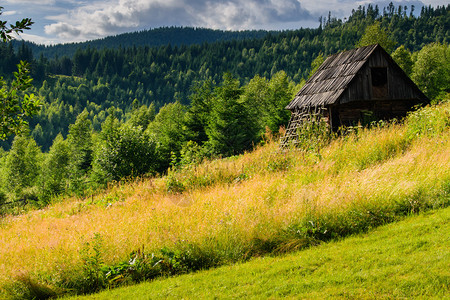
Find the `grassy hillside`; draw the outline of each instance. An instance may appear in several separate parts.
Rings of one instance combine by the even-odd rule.
[[[337,242],[328,243],[286,256],[257,258],[247,263],[223,267],[217,269],[171,278],[158,280],[131,287],[117,289],[90,296],[75,298],[84,300],[97,299],[210,299],[214,298],[225,299],[245,298],[250,299],[284,298],[307,299],[405,299],[419,298],[428,299],[444,299],[450,295],[450,242],[449,238],[450,226],[450,207],[417,216],[410,217],[403,221],[381,227],[368,234],[363,234]]]
[[[0,282],[4,295],[10,297],[29,298],[68,293],[86,293],[161,276],[173,275],[247,260],[256,256],[284,253],[300,249],[329,240],[367,231],[380,225],[399,220],[410,214],[448,206],[450,200],[450,102],[434,107],[428,107],[409,116],[404,125],[378,125],[371,129],[359,129],[354,133],[335,139],[327,147],[298,151],[279,152],[277,143],[271,140],[251,153],[170,172],[167,177],[156,179],[144,179],[128,183],[116,184],[103,193],[88,199],[68,199],[42,210],[2,218],[0,224]]]

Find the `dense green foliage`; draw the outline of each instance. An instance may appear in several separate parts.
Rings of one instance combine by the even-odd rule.
[[[424,45],[421,51],[418,52],[415,64],[414,63],[412,77],[420,89],[431,98],[435,98],[450,90],[450,48],[448,45],[434,44]]]
[[[158,165],[157,161],[158,157],[155,152],[155,141],[143,131],[141,127],[136,127],[129,124],[120,124],[111,120],[107,120],[104,124],[111,127],[102,131],[102,140],[97,148],[97,152],[95,153],[94,176],[99,182],[106,182],[114,180],[119,180],[130,176],[144,174],[148,172],[154,172]]]
[[[261,38],[269,34],[277,34],[280,32],[274,31],[257,30],[231,31],[216,30],[204,28],[180,27],[163,27],[129,33],[125,33],[86,42],[62,44],[44,46],[35,44],[31,42],[25,42],[26,46],[30,48],[36,57],[42,55],[47,58],[60,57],[66,56],[71,57],[80,49],[84,49],[93,48],[99,50],[106,48],[147,47],[155,47],[167,45],[178,46],[200,45],[204,43],[211,43],[223,41],[241,40],[257,38]],[[15,48],[20,47],[20,42],[12,42]]]
[[[30,132],[2,144],[3,148],[11,152],[2,154],[3,179],[15,172],[9,162],[15,150],[30,147],[39,152],[30,158],[39,172],[33,180],[18,184],[11,190],[5,178],[0,190],[9,191],[8,198],[13,201],[21,199],[38,199],[45,203],[55,195],[84,193],[91,188],[95,189],[111,180],[119,180],[127,177],[166,172],[168,167],[177,167],[200,161],[205,157],[234,155],[250,149],[261,140],[266,131],[278,132],[280,126],[287,125],[290,113],[284,109],[305,79],[317,68],[328,54],[370,42],[386,42],[388,47],[398,47],[392,55],[430,98],[439,100],[450,91],[449,80],[450,69],[448,40],[450,33],[446,28],[450,17],[450,7],[423,8],[420,16],[408,15],[405,8],[389,6],[380,13],[378,7],[369,5],[353,12],[346,22],[330,17],[316,29],[302,29],[271,34],[258,38],[176,46],[166,45],[154,47],[78,48],[72,56],[33,59],[32,49],[22,43],[16,52],[11,44],[0,43],[0,73],[6,77],[18,60],[26,59],[32,62],[32,74],[35,80],[34,91],[44,102],[37,116],[30,119]],[[24,141],[32,138],[34,145],[25,146]],[[26,196],[19,189],[28,191]]]
[[[356,47],[360,47],[372,45],[377,43],[381,45],[388,53],[392,52],[395,45],[395,41],[391,39],[386,31],[382,29],[379,22],[375,22],[375,23],[367,27],[364,34],[356,45]]]
[[[0,74],[0,139],[2,140],[13,134],[20,133],[24,125],[28,125],[26,117],[37,113],[39,106],[39,100],[27,91],[32,87],[32,80],[29,75],[30,72],[28,63],[21,60],[17,65],[18,71],[13,73],[13,79],[9,85]],[[33,23],[30,18],[26,18],[13,24],[7,25],[7,21],[0,21],[0,43],[2,46],[13,38],[12,35],[20,33],[29,28]],[[1,16],[3,7],[0,6],[0,14]]]
[[[22,33],[24,29],[25,30],[30,29],[30,27],[33,23],[30,18],[25,18],[20,21],[16,21],[16,23],[7,25],[7,21],[1,21],[0,19],[0,39],[4,42],[11,40],[13,38],[13,34],[15,34]],[[3,8],[1,5],[0,8],[0,16],[2,13]]]

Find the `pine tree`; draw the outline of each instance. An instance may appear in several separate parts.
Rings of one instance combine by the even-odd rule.
[[[86,109],[77,116],[75,123],[69,126],[68,142],[71,154],[70,163],[70,182],[72,191],[77,192],[85,187],[83,186],[88,174],[92,167],[93,152],[92,129],[91,122],[88,118],[88,113]]]
[[[54,140],[52,145],[44,161],[40,178],[41,196],[41,200],[47,203],[53,195],[57,195],[65,191],[66,186],[69,173],[70,159],[70,150],[67,142],[60,133],[58,134]]]
[[[257,140],[257,127],[251,115],[240,98],[243,91],[238,80],[232,77],[230,73],[223,74],[223,81],[220,86],[215,88],[215,98],[212,106],[211,117],[206,132],[209,138],[208,142],[214,153],[228,156],[241,153],[245,150],[249,150]]]
[[[24,198],[24,193],[31,188],[35,186],[39,174],[41,157],[41,152],[35,141],[30,136],[22,134],[22,135],[15,136],[11,149],[6,159],[5,167],[6,169],[6,186],[9,191],[13,193],[15,199]],[[31,198],[37,197],[36,195]]]
[[[206,133],[206,127],[208,126],[213,98],[213,81],[209,78],[201,82],[199,81],[194,83],[190,97],[191,103],[185,117],[185,124],[188,136],[187,138],[201,145],[209,139]]]

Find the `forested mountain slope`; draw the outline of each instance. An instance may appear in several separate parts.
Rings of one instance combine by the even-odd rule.
[[[35,57],[42,55],[47,58],[61,57],[64,56],[72,57],[78,49],[82,49],[93,48],[99,50],[106,48],[112,49],[134,47],[156,47],[166,45],[179,46],[183,45],[187,46],[195,44],[211,43],[223,41],[238,40],[261,38],[270,33],[275,34],[281,33],[276,31],[255,30],[237,31],[230,31],[216,30],[204,28],[180,27],[163,27],[135,32],[119,34],[114,36],[110,36],[100,39],[76,43],[49,45],[48,46],[35,44],[31,42],[25,42],[25,45],[31,49]],[[12,44],[17,48],[20,46],[21,42],[16,42]]]
[[[257,38],[180,46],[166,45],[158,47],[127,47],[125,41],[130,36],[126,35],[114,38],[124,38],[123,48],[106,48],[99,50],[94,47],[76,50],[73,57],[63,56],[49,60],[42,56],[37,58],[26,44],[21,45],[16,53],[11,45],[0,45],[0,74],[7,76],[13,72],[16,64],[20,58],[32,62],[36,89],[36,93],[42,97],[44,104],[41,114],[31,119],[31,130],[37,130],[34,135],[44,150],[48,149],[57,134],[67,135],[68,127],[85,108],[87,112],[97,131],[108,114],[108,109],[113,106],[118,110],[119,118],[132,109],[132,105],[149,105],[153,103],[157,112],[166,103],[177,101],[187,105],[190,101],[189,96],[194,82],[209,79],[216,83],[220,82],[224,72],[229,72],[244,84],[257,75],[269,79],[282,69],[296,84],[307,77],[310,71],[311,62],[320,54],[324,56],[354,47],[368,25],[378,22],[398,46],[403,45],[411,51],[417,51],[427,44],[433,42],[447,43],[449,39],[450,6],[434,8],[423,8],[420,16],[416,17],[403,8],[390,6],[381,11],[376,7],[369,6],[354,11],[346,22],[330,17],[317,29],[302,29],[266,35],[262,38]],[[162,32],[185,31],[191,32],[196,30],[178,28],[180,29],[161,29]],[[214,35],[215,31],[200,30],[200,34],[207,33]]]

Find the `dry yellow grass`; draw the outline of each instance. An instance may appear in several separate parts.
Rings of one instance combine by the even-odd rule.
[[[412,197],[419,191],[439,189],[441,182],[450,182],[450,135],[448,130],[438,137],[418,139],[408,146],[403,143],[405,131],[400,125],[361,134],[358,139],[337,140],[324,150],[322,159],[299,152],[278,153],[276,143],[272,142],[251,153],[235,158],[205,163],[194,171],[197,176],[213,176],[230,178],[245,173],[247,179],[233,183],[224,183],[217,179],[215,184],[199,188],[193,187],[180,194],[166,193],[164,179],[147,179],[111,187],[106,193],[85,200],[73,199],[54,204],[47,208],[22,215],[5,217],[0,222],[0,282],[4,283],[21,274],[26,274],[51,281],[67,272],[79,270],[81,263],[80,250],[97,232],[103,239],[103,259],[108,265],[126,260],[131,252],[144,247],[148,252],[185,242],[223,249],[244,249],[253,239],[267,239],[310,214],[338,214],[359,205],[384,204],[395,203],[399,198]],[[282,163],[289,162],[290,166],[274,170],[269,163],[278,162]]]

